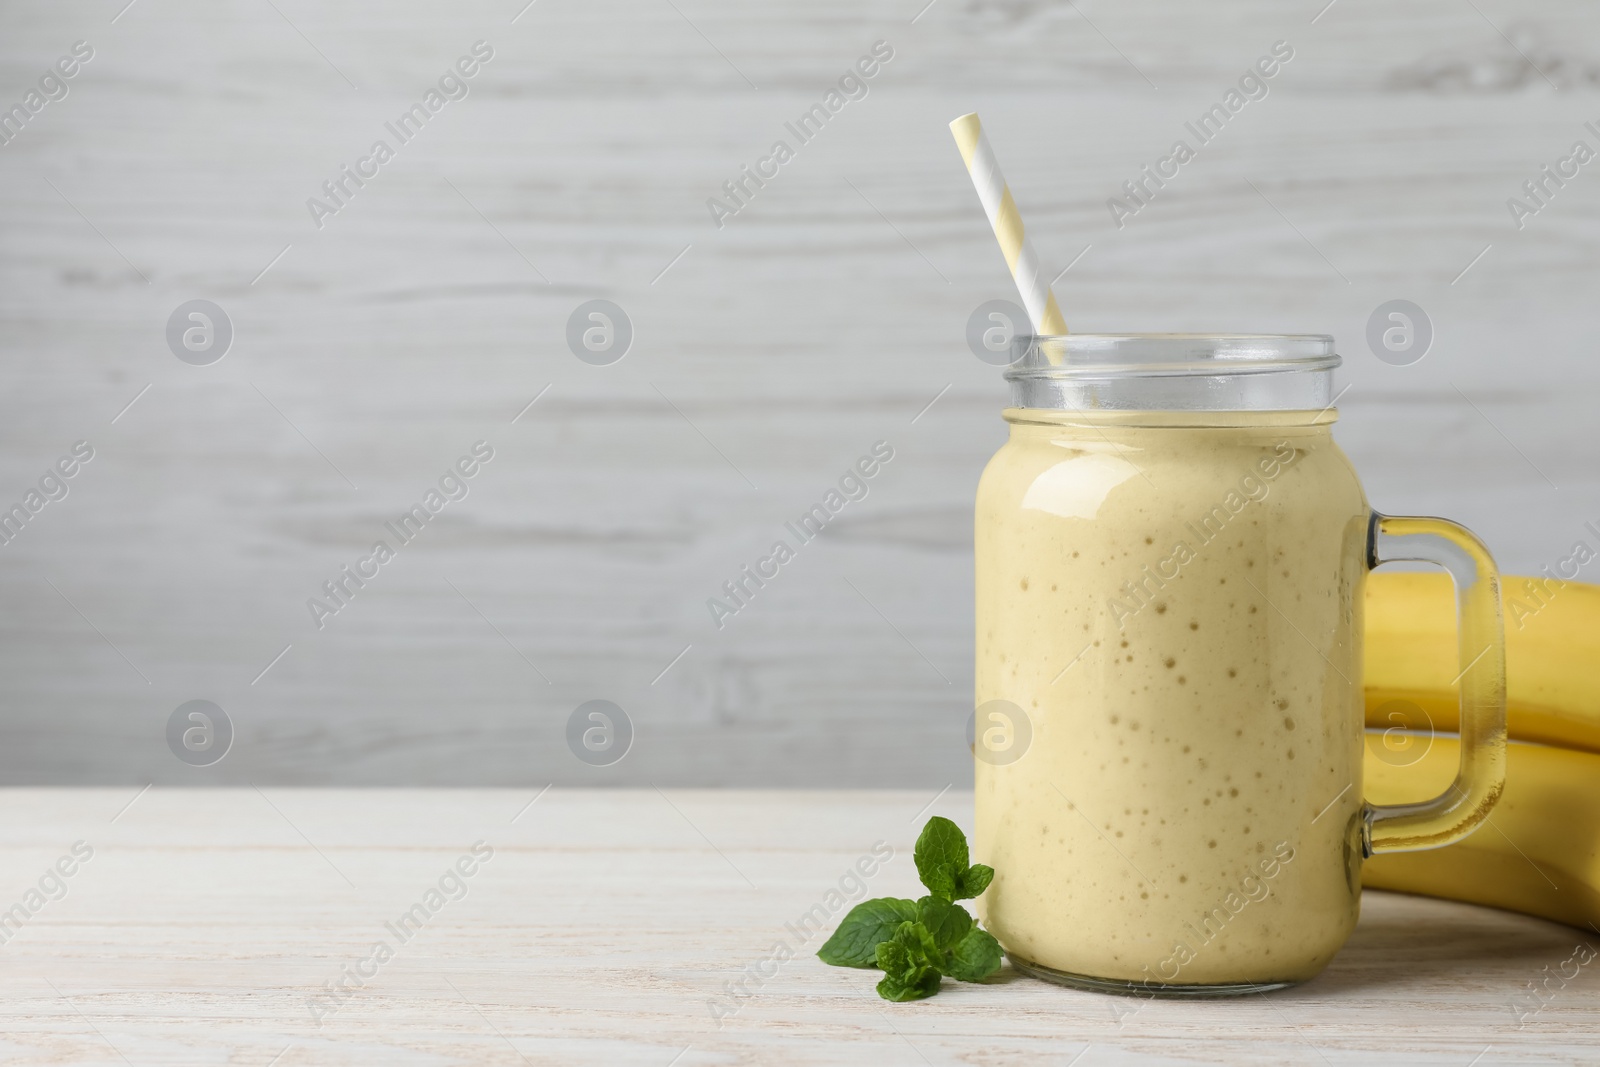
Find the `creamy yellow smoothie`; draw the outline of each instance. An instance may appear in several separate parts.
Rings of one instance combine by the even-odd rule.
[[[982,475],[976,503],[976,860],[996,869],[993,884],[978,902],[983,921],[1019,965],[1116,982],[1202,986],[1303,981],[1324,967],[1356,924],[1359,901],[1362,715],[1359,617],[1369,511],[1355,472],[1330,435],[1332,412],[1084,412],[1011,408],[1010,438]],[[1003,720],[1017,708],[1027,723],[1009,730]],[[990,751],[985,744],[1022,744],[1025,752]]]

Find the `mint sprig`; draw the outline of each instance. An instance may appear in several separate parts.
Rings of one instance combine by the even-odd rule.
[[[986,865],[969,863],[968,845],[962,830],[949,820],[933,816],[925,826],[915,846],[914,857],[919,876],[930,894],[916,901],[897,898],[878,898],[861,902],[850,911],[817,954],[825,963],[838,966],[875,967],[885,972],[876,989],[881,997],[891,1001],[910,1001],[935,995],[944,976],[970,982],[982,981],[1000,968],[1002,950],[993,936],[980,928],[967,910],[955,901],[975,898],[989,886],[995,872]]]

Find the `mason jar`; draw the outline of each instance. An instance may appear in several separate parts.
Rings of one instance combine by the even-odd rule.
[[[1505,674],[1497,571],[1474,535],[1448,520],[1375,515],[1353,467],[1334,441],[1333,338],[1323,335],[1082,335],[1022,339],[1010,370],[1009,439],[984,469],[976,500],[975,856],[997,873],[979,903],[982,918],[1020,971],[1070,985],[1110,991],[1181,995],[1253,992],[1305,981],[1328,964],[1358,922],[1361,860],[1374,851],[1436,847],[1464,837],[1484,818],[1503,786]],[[1457,584],[1461,642],[1461,770],[1452,789],[1424,803],[1380,807],[1363,802],[1362,593],[1369,569],[1402,558],[1444,566]]]

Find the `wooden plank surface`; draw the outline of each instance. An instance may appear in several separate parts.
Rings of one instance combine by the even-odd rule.
[[[750,1064],[1238,1064],[1587,1064],[1600,1054],[1600,1004],[1593,974],[1581,973],[1534,1015],[1518,1017],[1519,995],[1591,935],[1525,917],[1454,903],[1369,892],[1357,934],[1324,974],[1300,988],[1264,997],[1202,1003],[1148,1002],[1069,991],[1003,971],[985,986],[949,984],[931,1001],[897,1006],[876,999],[871,973],[826,967],[810,956],[822,935],[802,938],[794,927],[873,848],[894,853],[866,882],[868,895],[916,895],[911,845],[927,813],[947,814],[970,827],[971,793],[592,790],[181,790],[156,787],[142,794],[120,789],[10,789],[0,792],[0,854],[6,874],[0,904],[18,902],[76,841],[93,853],[0,949],[0,1054],[7,1064],[158,1065],[637,1064],[649,1067]],[[388,926],[418,902],[434,907],[403,944]],[[471,873],[430,903],[426,894],[477,847]],[[338,1002],[327,991],[349,968],[366,973]],[[795,958],[769,965],[780,940]]]
[[[1512,572],[1531,573],[1565,555],[1600,511],[1592,418],[1599,193],[1586,170],[1519,232],[1504,202],[1600,118],[1600,12],[1583,3],[1319,3],[934,3],[569,2],[345,5],[241,0],[9,5],[0,37],[0,100],[10,106],[77,39],[96,55],[0,154],[0,504],[17,500],[75,440],[91,441],[97,457],[0,555],[1,781],[32,783],[416,783],[941,784],[962,773],[971,685],[970,495],[1001,434],[1002,383],[964,348],[967,314],[1009,286],[944,126],[955,113],[982,111],[1051,274],[1088,249],[1059,286],[1074,329],[1326,330],[1341,340],[1342,440],[1382,510],[1450,514],[1480,531]],[[746,611],[719,631],[704,604],[879,438],[897,450],[879,482]],[[1270,88],[1124,229],[1113,228],[1104,203],[1279,38],[1297,51]],[[305,603],[480,438],[498,450],[471,490],[320,631]],[[896,57],[740,214],[717,229],[704,205],[880,38]],[[321,230],[305,205],[480,38],[495,58]],[[637,751],[602,776],[572,759],[560,737],[571,709],[595,696],[621,703],[638,724]],[[236,749],[206,772],[176,762],[161,739],[168,714],[191,698],[217,701],[237,723]],[[1438,329],[1433,352],[1412,367],[1382,365],[1362,339],[1372,309],[1397,296],[1421,303]],[[626,307],[638,336],[620,364],[593,368],[566,350],[564,325],[578,303],[600,296]],[[194,297],[219,302],[237,327],[232,351],[209,368],[178,362],[163,339],[168,315]]]

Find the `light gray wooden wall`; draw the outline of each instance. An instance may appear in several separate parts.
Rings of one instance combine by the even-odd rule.
[[[9,107],[77,39],[96,56],[0,156],[0,502],[10,504],[79,438],[96,457],[0,554],[0,777],[9,782],[918,784],[964,782],[971,671],[970,501],[978,471],[1002,438],[1003,383],[964,348],[964,321],[978,302],[1012,293],[944,124],[979,109],[1052,274],[1090,246],[1058,288],[1076,330],[1331,331],[1346,356],[1340,437],[1382,510],[1447,513],[1479,529],[1511,571],[1533,571],[1562,555],[1600,513],[1595,345],[1600,163],[1592,164],[1519,233],[1504,202],[1600,119],[1600,14],[1590,4],[1444,0],[1210,4],[936,0],[736,3],[732,0],[562,0],[322,5],[298,0],[7,2],[0,18],[0,102]],[[703,603],[879,438],[896,452],[870,491],[720,632]],[[304,603],[479,438],[497,451],[470,489],[319,632]],[[1154,203],[1117,231],[1104,202],[1280,38],[1296,57]],[[479,38],[496,50],[464,100],[451,103],[320,231],[304,203]],[[718,230],[704,204],[879,38],[896,57],[740,214]],[[169,754],[162,731],[174,707],[195,697],[217,701],[237,724],[236,746],[217,767],[195,771]],[[568,712],[590,697],[616,700],[636,722],[635,750],[604,771],[578,763],[563,741]],[[1368,314],[1397,296],[1422,304],[1438,329],[1432,353],[1412,367],[1382,365],[1362,340]],[[622,363],[593,368],[566,351],[567,315],[596,296],[625,306],[638,334]],[[194,297],[223,305],[238,334],[226,359],[205,368],[179,362],[163,340],[168,314]]]

